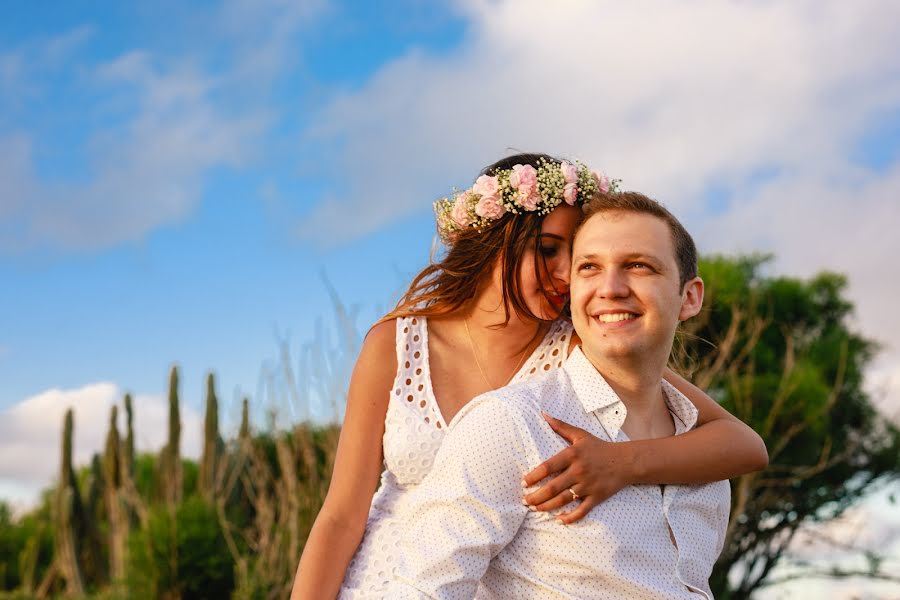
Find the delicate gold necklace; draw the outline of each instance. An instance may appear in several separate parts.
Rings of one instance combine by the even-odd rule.
[[[499,386],[494,386],[487,376],[479,359],[471,333],[468,325],[467,318],[464,318],[464,323],[467,336],[471,350],[477,366],[484,380],[492,391]],[[505,381],[507,384],[518,371],[525,359],[527,350],[540,330],[539,326],[537,331],[522,351],[519,361]]]

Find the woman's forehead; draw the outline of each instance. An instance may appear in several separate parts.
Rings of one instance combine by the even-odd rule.
[[[584,216],[579,208],[565,204],[556,208],[543,219],[541,226],[541,235],[552,235],[567,239],[571,239],[575,228]]]

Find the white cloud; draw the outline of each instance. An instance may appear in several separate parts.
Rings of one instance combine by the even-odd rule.
[[[218,84],[184,63],[163,70],[145,53],[132,52],[96,69],[96,82],[120,94],[126,94],[138,99],[135,115],[120,132],[95,133],[90,144],[92,177],[88,183],[49,182],[36,179],[22,140],[0,140],[0,144],[13,147],[17,160],[0,171],[0,185],[13,188],[0,213],[9,231],[0,245],[0,251],[23,251],[39,245],[67,249],[96,249],[142,238],[159,226],[182,221],[195,210],[201,199],[204,175],[216,166],[239,167],[249,158],[253,142],[268,124],[264,114],[228,115],[211,100]]]
[[[73,459],[76,465],[89,464],[92,455],[103,450],[108,429],[110,410],[114,403],[120,406],[119,427],[120,435],[124,435],[125,423],[122,401],[124,394],[118,386],[109,382],[100,382],[69,390],[51,389],[31,397],[0,411],[0,497],[20,503],[33,501],[40,490],[50,485],[58,475],[61,451],[61,439],[65,411],[71,407],[74,413]],[[133,400],[136,446],[139,451],[157,451],[166,443],[168,416],[168,402],[164,397],[155,395],[136,395]],[[183,455],[195,458],[201,453],[202,417],[198,412],[182,403],[181,408],[182,432],[181,446]]]
[[[92,26],[82,25],[55,36],[34,38],[14,49],[0,53],[0,123],[0,128],[16,125],[18,111],[47,91],[47,82],[50,74],[58,73],[63,66],[72,64],[77,55],[94,33]]]
[[[48,64],[53,65],[66,61],[71,55],[76,52],[89,41],[95,32],[95,28],[90,25],[82,25],[49,39],[41,48],[43,61]]]
[[[223,5],[216,21],[218,27],[234,46],[235,60],[233,77],[243,82],[253,82],[264,87],[291,66],[295,65],[303,56],[295,46],[297,33],[312,22],[330,10],[327,0],[309,0],[302,2],[279,0],[228,0]]]

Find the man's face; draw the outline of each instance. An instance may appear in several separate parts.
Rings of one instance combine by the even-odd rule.
[[[678,322],[697,314],[702,303],[703,285],[699,278],[689,281],[681,290],[672,237],[668,225],[658,217],[646,214],[619,210],[601,212],[590,217],[579,231],[574,241],[571,286],[571,308],[574,327],[581,338],[583,351],[592,362],[614,359],[667,359]]]

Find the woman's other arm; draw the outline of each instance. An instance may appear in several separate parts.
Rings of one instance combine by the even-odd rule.
[[[291,600],[336,598],[347,567],[359,545],[365,530],[370,504],[382,470],[384,424],[391,387],[397,370],[395,340],[395,320],[377,324],[367,335],[351,376],[346,412],[340,435],[331,482],[326,498],[307,539],[294,581]]]
[[[697,428],[676,438],[664,438],[660,440],[646,440],[653,442],[678,442],[661,445],[654,444],[642,451],[638,446],[635,464],[634,483],[673,483],[696,484],[733,478],[765,468],[768,463],[768,453],[762,438],[753,429],[730,413],[700,389],[670,369],[666,369],[664,377],[693,403],[699,412]]]

